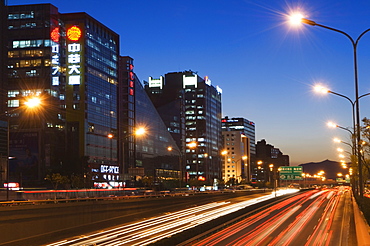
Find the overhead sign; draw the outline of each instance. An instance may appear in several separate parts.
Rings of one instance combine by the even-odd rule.
[[[303,170],[301,166],[282,166],[279,168],[280,176],[280,180],[303,180],[302,173]]]

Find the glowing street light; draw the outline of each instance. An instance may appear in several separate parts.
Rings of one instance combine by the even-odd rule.
[[[174,148],[172,146],[168,146],[167,149],[167,150],[171,152],[171,151],[176,150],[174,151],[178,152],[179,156],[179,161],[178,159],[179,163],[179,188],[183,187],[182,186],[183,174],[182,176],[183,171],[183,167],[181,166],[183,166],[182,162],[183,164],[183,159],[184,155],[183,155],[182,151],[178,150],[180,149]]]
[[[365,34],[370,31],[370,28],[364,31],[354,40],[350,35],[343,31],[330,27],[320,24],[302,17],[300,20],[303,23],[312,26],[316,26],[336,32],[341,34],[347,37],[351,43],[353,50],[354,72],[355,101],[352,105],[356,106],[354,130],[356,131],[357,158],[358,164],[359,187],[359,191],[360,199],[362,199],[364,194],[362,166],[362,159],[360,149],[361,151],[360,140],[361,136],[360,125],[361,127],[360,120],[360,113],[359,100],[360,98],[359,93],[358,76],[357,51],[357,47],[358,43],[361,38]],[[359,205],[362,206],[362,203]]]
[[[9,200],[9,196],[10,182],[10,169],[9,171],[10,165],[9,160],[11,159],[10,154],[10,128],[10,116],[9,114],[15,110],[12,110],[7,112],[7,171],[6,175],[7,183],[7,189],[6,198],[7,202]],[[24,109],[27,110],[35,110],[40,108],[41,105],[42,107],[42,101],[40,97],[28,97],[24,102]]]
[[[332,140],[336,143],[342,143],[350,146],[351,147],[353,146],[351,144],[341,140],[339,138],[335,138]]]
[[[42,101],[41,100],[39,97],[30,97],[32,98],[27,98],[29,99],[25,100],[24,104],[29,108],[35,108],[40,106]]]
[[[135,135],[140,136],[145,134],[146,133],[146,129],[143,127],[141,127],[137,129],[136,128]]]
[[[188,145],[189,148],[193,149],[197,147],[197,142],[193,141],[194,142],[190,142]]]
[[[302,22],[302,20],[304,16],[300,13],[294,13],[289,16],[289,21],[291,24],[297,26],[295,25],[300,25]]]

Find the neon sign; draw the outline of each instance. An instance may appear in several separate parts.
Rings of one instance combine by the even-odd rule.
[[[73,42],[68,43],[67,46],[67,66],[68,84],[71,85],[77,85],[81,84],[81,45],[78,41],[79,41],[82,35],[82,32],[80,28],[76,26],[73,26],[67,29],[67,36],[68,40]]]
[[[101,165],[100,168],[100,172],[103,173],[110,173],[119,174],[119,167],[117,166],[111,166],[105,165]]]
[[[51,71],[52,77],[52,84],[53,86],[57,86],[59,85],[60,65],[60,52],[59,37],[60,39],[59,27],[55,27],[50,34],[50,37],[53,42],[52,41],[51,50],[51,65],[52,73]]]
[[[70,27],[67,31],[67,38],[71,41],[78,41],[80,38],[82,34],[81,29],[76,26],[74,26]]]

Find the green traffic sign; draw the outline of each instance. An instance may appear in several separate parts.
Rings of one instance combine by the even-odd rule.
[[[279,168],[280,176],[280,180],[303,180],[302,176],[302,172],[303,170],[301,166],[282,166]]]

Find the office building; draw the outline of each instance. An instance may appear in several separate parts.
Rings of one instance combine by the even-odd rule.
[[[267,143],[265,139],[261,139],[263,140],[257,142],[256,149],[256,165],[252,166],[252,181],[257,182],[261,182],[265,183],[267,182],[271,182],[273,178],[273,172],[277,170],[281,166],[289,166],[289,156],[284,154],[277,148],[272,145]],[[273,165],[273,170],[269,169],[271,164]]]
[[[120,124],[119,129],[119,149],[123,151],[118,153],[124,159],[119,163],[123,163],[124,178],[126,185],[131,186],[138,184],[143,177],[150,177],[156,185],[162,188],[169,188],[177,186],[180,175],[178,158],[175,156],[179,151],[177,145],[156,109],[146,93],[141,83],[134,70],[133,58],[125,56],[120,58],[120,82],[119,119]],[[144,128],[147,132],[142,136],[135,136],[134,131],[139,128]],[[173,152],[169,152],[168,147],[173,147]]]
[[[0,23],[4,23],[0,25],[0,88],[1,86],[0,95],[0,116],[1,114],[0,121],[0,185],[6,180],[7,168],[8,168],[7,163],[7,158],[8,154],[7,149],[7,121],[5,112],[6,108],[6,103],[7,73],[7,24],[6,26],[7,20],[7,11],[5,3],[5,0],[0,0]]]
[[[6,39],[8,60],[6,63],[9,86],[4,92],[10,126],[10,155],[14,157],[11,161],[11,179],[26,186],[43,184],[46,173],[59,173],[77,179],[85,185],[93,184],[98,188],[117,187],[125,185],[125,180],[134,186],[142,176],[154,176],[159,182],[179,179],[178,158],[167,150],[168,146],[177,146],[158,113],[147,96],[134,71],[133,61],[131,57],[119,55],[119,35],[86,13],[59,13],[58,8],[50,4],[33,4],[9,6],[7,15],[0,15],[7,17],[8,24],[3,31],[8,30],[9,35]],[[43,103],[34,111],[23,107],[25,100],[31,96],[41,98]],[[148,132],[142,139],[134,135],[135,130],[144,124]],[[0,129],[6,129],[6,122],[0,122]],[[3,78],[0,83],[6,84]]]
[[[85,13],[60,14],[58,8],[50,4],[15,5],[8,7],[8,27],[9,31],[8,44],[8,73],[9,77],[8,98],[8,109],[10,113],[10,154],[16,157],[11,166],[16,167],[13,173],[17,176],[22,176],[23,184],[27,181],[33,184],[44,180],[45,174],[49,172],[58,172],[65,174],[91,175],[91,179],[97,182],[115,182],[121,180],[117,159],[117,138],[108,138],[108,134],[117,134],[117,103],[119,36],[101,23]],[[27,112],[22,109],[22,101],[29,96],[42,97],[42,104],[37,111]]]
[[[250,139],[250,147],[249,147],[251,155],[254,156],[256,153],[255,131],[255,123],[244,118],[240,117],[234,117],[230,119],[227,115],[222,120],[222,131],[238,131],[240,132]]]
[[[179,148],[185,157],[185,161],[182,167],[185,173],[185,180],[191,183],[198,184],[202,182],[209,184],[214,184],[214,179],[221,179],[221,160],[220,153],[222,149],[221,120],[221,89],[212,85],[210,80],[206,77],[202,78],[192,71],[186,71],[182,72],[175,72],[169,73],[157,79],[151,77],[145,85],[145,89],[162,118],[167,127],[168,131],[174,136]],[[195,147],[190,143],[196,143]]]
[[[222,178],[226,184],[231,184],[231,185],[239,183],[243,180],[249,183],[251,174],[250,173],[250,139],[244,135],[241,131],[222,131],[223,138],[224,142],[224,149],[222,153],[223,157],[222,172]]]

